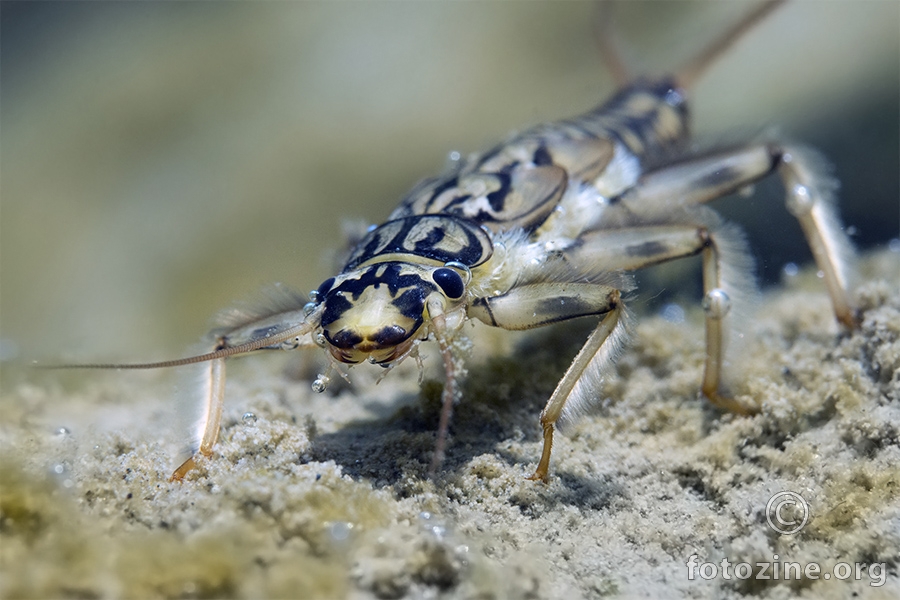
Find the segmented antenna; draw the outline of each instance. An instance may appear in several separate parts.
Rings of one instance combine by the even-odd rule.
[[[616,41],[614,14],[611,2],[605,1],[600,3],[595,22],[595,39],[598,46],[601,58],[610,74],[618,87],[623,88],[631,82],[632,78]]]
[[[119,364],[111,363],[77,364],[49,365],[33,364],[34,368],[55,370],[72,369],[119,369],[138,370],[176,367],[219,359],[247,353],[277,345],[296,337],[304,336],[313,330],[320,314],[324,309],[324,305],[320,305],[316,310],[308,315],[308,320],[299,324],[276,333],[241,344],[216,350],[205,354],[164,361],[145,363]]]
[[[675,73],[675,80],[681,88],[690,89],[712,64],[725,53],[755,26],[787,0],[766,0],[723,33]],[[615,29],[612,2],[606,1],[601,3],[595,20],[596,38],[602,60],[618,87],[623,89],[634,80],[615,40]]]

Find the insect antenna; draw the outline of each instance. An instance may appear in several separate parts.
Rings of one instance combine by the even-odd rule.
[[[177,359],[156,362],[123,364],[109,363],[100,363],[49,365],[33,364],[34,368],[55,370],[72,369],[122,369],[137,370],[176,367],[219,359],[252,352],[258,350],[278,345],[289,340],[309,333],[315,326],[309,322],[305,322],[275,333],[233,346],[221,348],[204,354]]]
[[[785,0],[765,0],[711,43],[680,69],[676,72],[675,79],[679,86],[685,89],[690,89],[712,64],[755,26],[763,20],[772,12],[787,1]]]

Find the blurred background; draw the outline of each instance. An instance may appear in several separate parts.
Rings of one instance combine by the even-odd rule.
[[[132,360],[176,356],[206,332],[211,314],[277,280],[305,292],[333,274],[333,251],[342,246],[341,220],[381,221],[416,180],[442,170],[448,151],[479,152],[519,128],[584,112],[614,91],[595,44],[596,4],[587,2],[550,3],[278,2],[269,3],[143,2],[0,2],[0,353],[5,359]],[[841,182],[841,212],[861,249],[880,246],[899,236],[900,2],[794,2],[778,11],[716,65],[692,94],[695,130],[702,140],[730,139],[775,125],[783,134],[818,147],[830,159]],[[654,75],[675,68],[756,3],[638,2],[617,7],[617,35],[633,70]],[[785,262],[807,263],[810,254],[774,183],[750,200],[725,201],[723,210],[746,227],[766,282],[778,281]]]

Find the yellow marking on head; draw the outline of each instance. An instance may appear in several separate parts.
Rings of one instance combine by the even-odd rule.
[[[366,287],[347,310],[325,328],[325,333],[329,342],[329,349],[333,356],[343,362],[357,363],[371,357],[377,362],[389,361],[401,354],[410,346],[422,324],[424,316],[420,315],[418,319],[404,314],[396,304],[387,285]],[[396,295],[399,296],[406,290],[400,289]]]

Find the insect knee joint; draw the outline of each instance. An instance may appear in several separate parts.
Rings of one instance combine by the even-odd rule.
[[[709,231],[706,227],[702,227],[697,230],[697,234],[700,240],[700,248],[705,248],[713,246],[714,244],[712,237]]]

